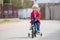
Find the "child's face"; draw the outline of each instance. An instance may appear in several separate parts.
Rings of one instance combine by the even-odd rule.
[[[36,7],[34,7],[33,10],[36,11],[39,9]]]

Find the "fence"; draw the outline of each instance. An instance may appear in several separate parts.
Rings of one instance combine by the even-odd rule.
[[[0,12],[1,10],[0,18],[17,18],[18,16],[18,8],[12,5],[8,5],[4,4],[2,8],[2,5],[0,8],[1,8]]]

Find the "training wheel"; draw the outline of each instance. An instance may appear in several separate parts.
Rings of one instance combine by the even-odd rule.
[[[30,37],[30,33],[28,33],[28,37]]]

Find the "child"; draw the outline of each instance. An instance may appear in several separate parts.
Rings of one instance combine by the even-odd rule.
[[[30,16],[31,22],[30,20],[31,25],[33,21],[31,20],[34,20],[36,21],[36,26],[37,24],[36,30],[39,34],[40,32],[40,22],[41,14],[39,10],[39,6],[36,4],[32,6],[32,11]],[[36,20],[34,19],[38,19]]]

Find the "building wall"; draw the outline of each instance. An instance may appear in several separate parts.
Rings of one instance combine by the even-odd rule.
[[[51,20],[49,19],[54,20],[60,20],[60,4],[58,5],[52,5],[48,6],[46,5],[45,15],[45,19],[47,19]]]
[[[28,8],[26,9],[19,9],[18,12],[18,17],[21,18],[30,18],[30,13],[32,12],[32,8]]]
[[[43,3],[39,4],[41,15],[41,19],[45,19],[45,6],[44,5],[46,4],[41,4]]]
[[[60,20],[60,5],[55,5],[57,6],[52,6],[51,9],[51,19],[56,20]]]
[[[45,19],[49,20],[50,19],[49,16],[50,18],[49,12],[49,8],[46,4],[46,6],[45,9],[46,7],[45,12]]]

